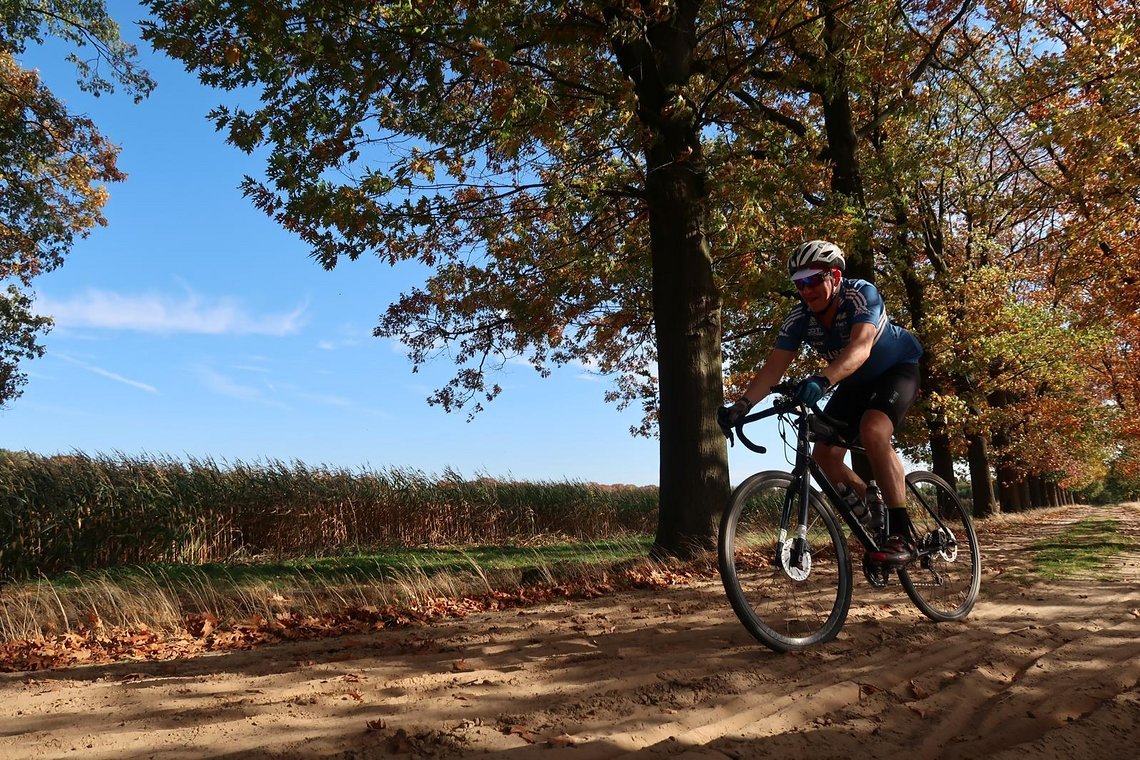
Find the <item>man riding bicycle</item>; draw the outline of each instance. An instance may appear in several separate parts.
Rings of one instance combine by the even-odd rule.
[[[868,281],[844,278],[845,257],[841,247],[827,241],[813,239],[798,246],[790,256],[787,269],[801,300],[784,321],[774,347],[738,401],[718,411],[718,421],[726,431],[767,395],[772,387],[779,382],[805,343],[829,362],[822,370],[799,381],[794,397],[798,403],[816,404],[831,387],[836,389],[824,408],[825,414],[846,424],[848,430],[857,431],[886,505],[888,540],[869,557],[874,562],[893,565],[904,564],[913,558],[913,549],[907,540],[903,465],[892,444],[892,437],[919,391],[919,361],[924,350],[913,334],[889,320],[879,291]],[[866,497],[867,485],[844,461],[849,449],[817,441],[811,453],[831,482],[854,490],[862,498]]]

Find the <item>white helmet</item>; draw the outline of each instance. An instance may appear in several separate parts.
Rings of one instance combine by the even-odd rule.
[[[843,250],[833,243],[822,240],[812,240],[803,243],[796,247],[789,258],[788,265],[789,276],[794,275],[796,271],[806,268],[832,269],[845,270],[845,256]]]

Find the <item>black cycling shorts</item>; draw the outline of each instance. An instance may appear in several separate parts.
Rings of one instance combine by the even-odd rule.
[[[845,437],[852,440],[859,434],[861,420],[865,411],[872,409],[879,410],[888,416],[897,430],[908,409],[917,397],[920,381],[919,367],[915,364],[896,364],[870,382],[857,384],[841,382],[824,408],[827,415],[846,423]]]

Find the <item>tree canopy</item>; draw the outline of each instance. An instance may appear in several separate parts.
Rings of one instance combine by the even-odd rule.
[[[724,450],[709,414],[721,399],[721,347],[737,384],[770,347],[772,329],[794,301],[782,273],[786,251],[806,237],[830,237],[849,249],[853,274],[878,280],[896,318],[914,329],[930,348],[923,366],[926,400],[906,437],[948,468],[968,448],[1031,473],[1082,483],[1104,468],[1106,443],[1095,435],[1064,437],[1074,419],[1107,420],[1119,436],[1135,404],[1136,259],[1137,33],[1126,0],[1017,2],[761,2],[754,0],[403,1],[149,0],[155,16],[144,35],[212,85],[249,93],[249,103],[210,114],[233,146],[267,155],[265,175],[243,180],[252,202],[308,243],[326,268],[368,254],[427,266],[427,279],[386,309],[376,333],[401,338],[416,365],[445,353],[457,363],[456,375],[430,399],[449,409],[480,405],[498,394],[493,366],[521,355],[542,373],[559,363],[580,361],[617,377],[610,399],[644,405],[645,425],[662,436],[662,479],[683,471],[689,484],[662,498],[673,515],[724,496]],[[1068,457],[1038,457],[1049,440]],[[1092,275],[1106,261],[1116,279]]]
[[[41,46],[51,37],[71,51],[66,55],[76,69],[79,88],[96,96],[112,92],[118,84],[139,99],[148,94],[154,83],[134,64],[135,49],[121,40],[117,24],[108,16],[103,0],[1,0],[0,5],[0,281],[11,283],[0,296],[0,405],[18,396],[25,378],[17,362],[43,354],[36,338],[50,327],[50,319],[34,316],[26,289],[37,275],[60,267],[75,241],[106,222],[101,212],[108,198],[104,183],[126,179],[117,166],[118,148],[108,141],[88,117],[73,112],[43,82],[37,71],[25,68],[20,61],[30,46]]]

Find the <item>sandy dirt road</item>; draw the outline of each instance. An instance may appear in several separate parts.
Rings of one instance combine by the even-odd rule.
[[[982,527],[984,574],[981,600],[965,623],[934,625],[915,611],[898,586],[877,592],[859,578],[848,624],[837,641],[807,652],[779,656],[755,642],[735,619],[716,578],[684,586],[474,616],[417,628],[283,645],[172,662],[114,664],[39,673],[0,675],[0,758],[368,758],[392,755],[454,757],[490,753],[519,757],[603,758],[619,756],[877,758],[1140,758],[1140,552],[1116,556],[1101,577],[1031,582],[1014,570],[1027,566],[1030,543],[1086,517],[1114,517],[1140,543],[1140,504],[1103,512],[1080,507],[1051,510],[1003,523],[1000,531]]]

